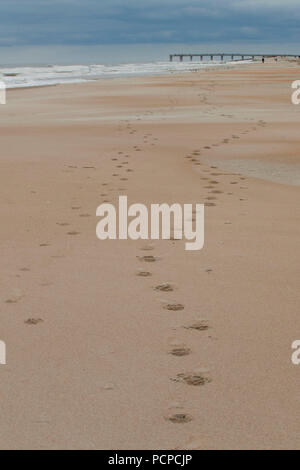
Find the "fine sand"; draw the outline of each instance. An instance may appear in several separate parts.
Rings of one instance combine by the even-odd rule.
[[[300,108],[291,104],[291,82],[300,78],[300,65],[281,61],[161,77],[121,79],[8,92],[7,106],[0,106],[0,212],[1,216],[0,315],[0,339],[7,343],[7,366],[0,366],[1,400],[0,449],[300,449],[299,391],[300,368],[291,364],[292,342],[300,338],[299,239]],[[206,203],[205,248],[199,252],[186,252],[183,241],[99,241],[96,237],[96,208],[105,201],[117,204],[119,195],[127,195],[130,203]]]

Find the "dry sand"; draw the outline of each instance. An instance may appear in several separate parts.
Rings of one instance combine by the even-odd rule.
[[[300,78],[300,68],[293,63],[278,62],[162,77],[124,79],[8,92],[8,105],[0,107],[0,181],[1,195],[0,338],[6,342],[8,364],[0,367],[1,399],[0,449],[300,449],[299,390],[300,369],[291,364],[291,343],[300,337],[299,303],[299,222],[300,108],[291,104],[291,82]],[[129,202],[206,203],[206,248],[199,252],[185,252],[184,241],[99,241],[95,235],[97,206],[105,201],[117,204],[119,195],[128,195]],[[173,311],[163,308],[172,303],[183,304],[184,310]],[[154,262],[142,261],[143,256],[154,256]],[[154,289],[167,282],[172,289]],[[145,278],[140,271],[152,274]]]

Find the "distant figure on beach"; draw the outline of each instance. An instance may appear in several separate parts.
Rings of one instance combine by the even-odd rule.
[[[263,56],[262,61],[262,63],[265,63],[265,58]]]

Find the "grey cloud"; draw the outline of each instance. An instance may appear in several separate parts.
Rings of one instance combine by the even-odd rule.
[[[14,45],[81,44],[113,44],[150,42],[208,42],[216,39],[230,41],[245,39],[255,41],[292,42],[297,40],[300,30],[298,23],[300,16],[300,0],[150,0],[0,0],[0,46]]]

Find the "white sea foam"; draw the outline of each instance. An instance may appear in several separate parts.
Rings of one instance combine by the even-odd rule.
[[[238,62],[240,61],[222,63],[220,62],[173,62],[161,62],[139,63],[112,65],[89,65],[59,66],[55,65],[39,67],[18,67],[0,68],[0,79],[6,83],[7,88],[21,88],[28,87],[45,86],[68,83],[79,83],[91,80],[97,80],[103,78],[156,75],[182,72],[197,71],[212,66],[237,65],[248,61]]]

